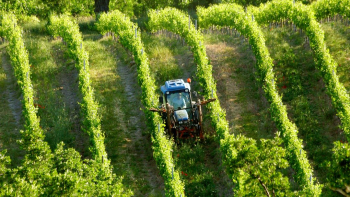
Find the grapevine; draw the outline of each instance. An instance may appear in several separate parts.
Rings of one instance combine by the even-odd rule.
[[[255,21],[252,21],[253,18],[244,12],[242,7],[235,4],[223,4],[216,6],[212,6],[207,9],[201,8],[198,10],[198,14],[200,21],[200,25],[205,28],[210,25],[214,25],[222,27],[225,26],[233,27],[244,36],[249,37],[249,41],[256,58],[256,65],[258,72],[259,79],[263,82],[263,86],[266,96],[270,103],[270,109],[272,117],[281,133],[288,152],[289,160],[292,167],[296,172],[295,177],[297,181],[305,190],[307,194],[316,196],[320,195],[321,189],[319,185],[314,183],[310,178],[312,175],[312,169],[307,159],[306,153],[302,148],[302,141],[297,136],[297,128],[295,124],[290,121],[287,115],[286,107],[282,103],[282,98],[278,95],[275,84],[275,79],[273,69],[273,61],[265,45],[265,39],[258,25]]]
[[[294,3],[291,1],[285,1],[277,0],[268,3],[263,6],[251,10],[259,24],[266,24],[271,22],[289,18],[295,23],[295,25],[305,31],[310,41],[310,45],[313,52],[316,65],[322,76],[327,88],[327,92],[331,97],[333,106],[337,111],[337,115],[341,121],[341,126],[349,142],[350,140],[350,99],[348,94],[342,83],[340,83],[336,71],[337,64],[336,63],[329,53],[324,40],[324,33],[321,29],[319,24],[316,20],[314,13],[311,7],[306,6],[301,3]]]
[[[184,191],[184,186],[180,178],[178,171],[174,169],[174,162],[172,156],[172,142],[167,139],[164,133],[164,125],[161,125],[161,118],[159,115],[148,110],[149,109],[157,104],[155,91],[156,89],[154,80],[150,75],[150,70],[147,55],[144,50],[141,40],[141,36],[136,24],[132,23],[128,17],[117,10],[107,14],[101,14],[97,27],[102,34],[109,32],[114,32],[119,38],[122,45],[132,52],[135,61],[138,68],[138,81],[142,91],[142,102],[145,107],[144,112],[148,120],[147,123],[148,127],[151,131],[153,144],[152,147],[154,156],[165,182],[166,196],[185,196]]]
[[[85,132],[87,132],[90,137],[91,146],[89,148],[93,155],[94,159],[106,166],[109,166],[110,161],[107,158],[107,154],[105,150],[104,141],[104,136],[101,130],[100,118],[97,112],[98,110],[98,105],[94,99],[93,91],[90,84],[90,77],[89,68],[88,53],[84,50],[82,38],[78,25],[74,22],[73,22],[68,16],[64,15],[59,17],[55,16],[50,16],[50,24],[48,28],[52,35],[57,36],[61,36],[67,43],[69,53],[76,62],[76,67],[79,72],[79,89],[82,94],[81,111],[83,118],[84,118],[83,123]]]
[[[21,166],[11,169],[7,167],[11,162],[10,158],[6,155],[6,150],[0,152],[0,196],[80,196],[85,195],[108,196],[114,194],[118,194],[125,197],[133,195],[131,191],[125,190],[120,178],[116,177],[109,166],[104,166],[99,162],[95,160],[81,160],[79,153],[71,148],[65,149],[62,142],[58,145],[56,150],[52,152],[47,142],[44,140],[45,136],[43,131],[39,125],[39,120],[36,114],[36,110],[33,104],[33,90],[30,77],[28,54],[24,46],[21,29],[17,24],[16,17],[11,14],[3,13],[0,18],[0,36],[4,36],[9,42],[7,49],[15,72],[15,77],[23,95],[23,113],[25,121],[25,129],[22,133],[22,138],[20,141],[21,147],[26,150],[26,154]]]
[[[342,164],[350,162],[350,153],[349,138],[347,143],[338,142],[334,142],[334,146],[332,150],[333,154],[331,160],[327,161],[327,165],[329,172],[327,173],[329,181],[326,186],[332,190],[338,192],[346,196],[346,188],[348,188],[350,184],[350,180],[348,175],[350,172],[350,166]],[[345,17],[350,15],[349,11],[350,1],[346,0],[344,1],[336,0],[328,1],[320,0],[313,3],[311,7],[315,13],[315,16],[318,20],[338,14],[345,16]],[[343,188],[345,191],[344,193]]]
[[[21,33],[21,28],[17,25],[17,21],[15,16],[11,14],[5,14],[0,18],[1,24],[0,34],[7,38],[9,41],[9,45],[7,48],[8,53],[10,57],[12,66],[13,66],[16,79],[17,79],[17,83],[20,87],[21,92],[23,95],[22,106],[23,104],[23,112],[22,112],[25,122],[24,128],[26,128],[22,131],[22,140],[19,141],[21,145],[27,152],[32,158],[41,158],[44,160],[38,160],[38,162],[44,161],[49,153],[49,149],[48,145],[44,140],[44,135],[43,131],[40,127],[40,123],[38,118],[36,114],[36,109],[33,102],[34,94],[33,86],[30,77],[30,68],[29,64],[28,53],[25,48],[23,39]]]

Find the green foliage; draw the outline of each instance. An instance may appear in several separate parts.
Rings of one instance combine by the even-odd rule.
[[[8,170],[6,166],[9,165],[10,165],[11,161],[10,157],[8,156],[6,156],[7,150],[4,150],[0,152],[0,175],[3,175]]]
[[[21,146],[26,152],[22,165],[14,169],[6,168],[10,163],[9,157],[5,156],[6,151],[0,152],[0,196],[50,196],[54,195],[61,196],[80,196],[84,195],[111,196],[117,194],[120,196],[131,196],[132,192],[123,190],[121,179],[117,179],[109,166],[102,165],[98,160],[87,160],[81,161],[79,153],[72,149],[65,150],[63,143],[60,143],[54,153],[52,153],[47,143],[43,140],[45,136],[39,125],[39,120],[36,115],[36,110],[33,105],[33,89],[31,84],[29,67],[28,54],[24,46],[20,27],[18,27],[15,16],[11,14],[3,13],[0,19],[0,36],[4,36],[9,42],[8,50],[15,73],[15,77],[23,95],[23,113],[25,121],[25,131],[22,131],[22,138],[20,141]]]
[[[11,14],[4,13],[0,18],[1,23],[0,30],[0,35],[6,38],[9,42],[8,51],[17,81],[23,96],[22,105],[23,105],[23,109],[22,113],[25,121],[25,130],[21,131],[22,135],[22,139],[20,141],[22,148],[27,151],[28,155],[32,158],[44,158],[50,153],[48,145],[44,141],[44,134],[42,130],[39,125],[39,120],[36,114],[37,109],[34,107],[33,100],[33,90],[30,77],[30,69],[29,65],[28,54],[25,48],[21,33],[22,29],[17,25],[17,21],[15,16]]]
[[[108,14],[104,13],[101,15],[97,24],[97,29],[103,34],[110,32],[114,32],[119,38],[120,43],[131,52],[138,67],[138,81],[142,91],[142,102],[145,108],[144,110],[147,120],[147,125],[152,134],[153,150],[153,154],[161,174],[164,179],[165,183],[166,196],[184,196],[184,186],[180,178],[178,171],[174,170],[175,166],[172,156],[172,149],[173,143],[166,138],[163,127],[161,117],[156,113],[149,111],[150,107],[157,107],[157,97],[155,92],[156,88],[154,79],[150,76],[150,70],[147,55],[144,51],[142,42],[141,41],[141,33],[138,29],[136,24],[132,23],[129,18],[119,11],[114,11]]]
[[[57,14],[69,13],[73,15],[89,15],[93,14],[94,6],[94,1],[84,0],[41,0],[41,1],[45,6],[44,11],[43,9],[44,14],[54,13]]]
[[[221,3],[234,3],[244,6],[250,6],[250,5],[254,6],[258,6],[267,2],[271,0],[221,0]],[[317,0],[296,0],[296,2],[302,2],[304,4],[309,4]]]
[[[126,0],[122,1],[114,0],[110,0],[109,5],[109,9],[112,10],[119,10],[124,11],[122,12],[130,17],[134,15],[134,7],[135,1],[133,0]]]
[[[175,9],[167,8],[159,11],[150,10],[149,17],[150,17],[149,26],[153,31],[159,30],[164,28],[178,34],[184,38],[194,54],[194,60],[197,64],[197,74],[201,87],[202,85],[204,97],[208,99],[212,96],[217,99],[216,90],[216,86],[212,74],[212,67],[208,63],[208,58],[206,57],[205,48],[201,34],[195,30],[193,24],[188,25],[190,22],[184,13]],[[234,137],[228,133],[228,124],[225,118],[225,114],[218,101],[209,104],[210,114],[211,118],[219,139],[221,139],[221,149],[228,172],[232,178],[233,178],[239,174],[233,174],[232,167],[229,159],[232,157],[231,153],[235,151],[231,143],[230,139],[234,139]],[[239,7],[240,12],[235,12],[237,15],[232,15],[232,13],[220,15],[220,12],[216,13],[210,13],[207,15],[216,16],[205,20],[211,20],[209,19],[217,20],[225,24],[225,20],[231,21],[237,23],[241,31],[251,35],[252,30],[258,30],[256,22],[253,27],[246,24],[250,24],[244,17],[243,9]],[[266,48],[261,48],[261,57],[269,56]],[[264,43],[263,38],[256,36],[254,42],[252,43],[260,41],[260,44]],[[199,15],[201,20],[201,24],[204,23],[201,18],[203,15],[204,10],[199,9]],[[259,149],[258,153],[263,154],[264,149]],[[226,17],[230,15],[234,18]],[[293,139],[298,139],[295,135]],[[244,31],[243,27],[248,28]],[[242,16],[240,18],[236,16],[238,15]],[[257,50],[260,48],[256,47],[254,48]],[[304,152],[303,154],[304,158],[306,156]],[[262,63],[267,64],[263,60]],[[226,147],[222,145],[226,143]],[[240,184],[244,184],[244,182],[240,182]],[[271,71],[269,74],[273,74]],[[265,65],[263,64],[259,66]]]
[[[9,0],[3,1],[4,0],[0,1],[0,10],[6,11],[8,12],[12,12],[18,16],[21,16],[22,14],[26,15],[30,15],[37,14],[41,10],[43,9],[45,5],[40,1],[42,0]]]
[[[278,137],[272,140],[263,140],[259,143],[252,139],[239,135],[235,137],[230,137],[223,140],[221,149],[228,152],[224,161],[225,165],[230,167],[228,169],[232,175],[236,185],[234,188],[234,193],[239,196],[261,196],[273,193],[278,196],[290,196],[293,194],[289,187],[288,177],[283,176],[279,169],[285,169],[289,166],[286,157],[286,153],[285,149],[281,147],[282,140]],[[230,150],[235,150],[232,152],[228,151]],[[295,192],[293,196],[297,196]]]
[[[61,14],[64,13],[69,13],[73,15],[89,15],[93,14],[94,6],[94,1],[84,0],[56,0],[52,1],[48,0],[8,0],[6,1],[0,1],[0,10],[4,10],[6,11],[15,13],[19,18],[23,17],[25,15],[36,15],[42,17],[47,17],[51,13]]]
[[[304,29],[310,40],[310,45],[313,52],[316,64],[321,73],[327,88],[327,92],[332,99],[332,104],[337,111],[337,115],[340,119],[342,124],[341,126],[349,142],[350,138],[350,100],[345,88],[339,81],[336,71],[337,64],[330,55],[324,41],[324,34],[316,20],[313,12],[311,8],[298,4],[293,6],[291,2],[276,1],[265,6],[257,16],[257,20],[262,23],[266,23],[283,18],[291,18],[296,25],[302,29]],[[345,15],[344,8],[348,1],[342,2],[326,4],[323,2],[317,3],[312,6],[313,9],[317,9],[317,17],[332,15],[338,11]],[[277,7],[281,9],[277,14],[273,10]],[[331,182],[338,181],[337,180],[331,180]],[[334,178],[332,175],[330,179]],[[335,164],[331,166],[335,167]],[[341,168],[339,165],[337,168]]]
[[[252,5],[257,6],[263,3],[265,3],[270,0],[221,0],[222,3],[234,3],[244,6]]]
[[[308,7],[298,3],[294,5],[289,1],[275,1],[262,6],[258,9],[251,9],[258,22],[263,24],[288,18],[294,22],[296,26],[304,30],[309,38],[311,47],[317,67],[320,71],[327,88],[327,92],[332,99],[332,104],[337,111],[337,115],[340,119],[342,124],[341,126],[349,142],[350,138],[350,99],[343,84],[340,83],[336,71],[337,63],[334,61],[325,45],[324,34],[316,20],[313,10],[315,10],[317,18],[327,17],[336,13],[340,13],[344,15],[348,14],[347,8],[349,4],[349,1],[322,1],[314,3],[312,6]],[[332,175],[328,175],[331,183],[344,180],[345,177],[335,177]],[[332,166],[331,170],[331,174],[334,169],[342,169],[339,163],[335,162],[327,166]],[[344,155],[338,153],[340,152],[335,150],[335,157],[342,156],[345,161]],[[344,184],[337,186],[344,187]]]
[[[350,15],[350,9],[349,11],[350,1],[348,0],[319,0],[310,5],[313,10],[316,18],[319,19],[325,18],[329,16],[333,16],[337,14],[340,14],[346,17],[349,17]]]
[[[80,154],[73,149],[64,149],[63,143],[60,143],[54,153],[43,163],[38,163],[33,161],[27,160],[20,167],[11,170],[9,169],[1,175],[0,194],[2,196],[80,196],[85,195],[108,196],[112,196],[118,194],[118,196],[130,196],[133,194],[129,191],[124,191],[120,179],[117,178],[95,160],[87,160],[81,161]]]
[[[282,19],[290,18],[298,28],[304,29],[310,41],[310,45],[313,52],[316,65],[323,78],[327,88],[327,92],[332,99],[332,104],[337,111],[337,115],[340,119],[342,124],[341,126],[350,142],[350,99],[343,84],[339,83],[339,78],[336,73],[337,64],[330,55],[328,50],[326,47],[324,39],[324,33],[321,29],[315,18],[314,13],[310,7],[297,3],[295,5],[290,1],[285,1],[277,0],[260,7],[260,11],[256,9],[252,9],[252,12],[256,18],[257,22],[261,24],[267,24],[274,21],[278,21]]]
[[[83,42],[81,33],[79,32],[79,28],[77,24],[69,17],[64,15],[59,17],[55,16],[51,16],[49,24],[48,29],[53,36],[60,36],[67,42],[68,50],[69,55],[76,61],[76,67],[79,72],[79,89],[82,94],[82,101],[80,104],[81,108],[81,112],[83,119],[83,129],[90,137],[90,150],[95,160],[101,163],[106,166],[109,166],[109,162],[110,162],[107,158],[107,154],[105,150],[104,141],[104,135],[101,130],[101,126],[100,117],[98,113],[98,104],[94,101],[93,89],[91,88],[90,79],[88,55],[83,46]]]
[[[348,175],[350,174],[350,147],[348,142],[350,141],[350,124],[345,122],[350,122],[350,116],[349,112],[350,108],[349,101],[349,96],[343,91],[346,91],[342,84],[338,80],[338,76],[332,77],[327,69],[335,69],[337,64],[330,56],[328,50],[327,51],[319,54],[321,60],[319,60],[319,69],[326,70],[322,72],[328,81],[329,86],[328,90],[332,97],[332,101],[338,112],[338,116],[341,118],[343,126],[344,131],[347,136],[347,143],[335,142],[333,150],[333,155],[331,160],[327,162],[328,172],[327,174],[328,184],[331,188],[337,188],[346,189],[350,184],[350,180]],[[312,4],[311,7],[313,10],[317,19],[321,19],[338,14],[342,15],[346,17],[350,15],[349,9],[350,5],[350,0],[333,0],[329,1],[319,0]],[[317,42],[321,47],[326,45],[322,42]],[[345,102],[344,104],[340,102]],[[319,29],[315,29],[316,31]]]
[[[337,188],[340,188],[345,189],[345,188],[350,186],[350,175],[349,177],[350,171],[350,145],[347,143],[335,142],[334,144],[334,148],[332,149],[333,153],[331,160],[327,162],[327,166],[329,169],[328,176],[329,186]]]
[[[312,174],[312,169],[307,159],[305,151],[302,150],[302,142],[297,136],[297,127],[288,118],[286,108],[282,103],[282,99],[278,94],[276,89],[275,80],[273,69],[273,62],[265,45],[265,39],[257,23],[252,20],[252,16],[244,12],[242,7],[235,4],[222,4],[218,6],[213,6],[206,9],[200,8],[198,11],[199,20],[201,27],[207,27],[214,24],[220,27],[225,26],[233,27],[244,36],[249,38],[249,42],[252,48],[256,58],[257,75],[259,79],[263,84],[263,88],[267,98],[270,103],[270,110],[272,118],[275,122],[277,127],[281,133],[288,153],[287,156],[292,168],[296,171],[295,177],[298,183],[305,188],[304,188],[309,195],[319,195],[321,191],[319,185],[314,185],[309,179]]]

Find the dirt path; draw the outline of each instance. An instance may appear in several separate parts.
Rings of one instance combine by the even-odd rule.
[[[24,155],[24,151],[20,149],[20,148],[17,142],[21,137],[20,130],[23,129],[22,110],[21,97],[12,66],[11,66],[8,55],[6,54],[5,50],[0,51],[1,61],[1,73],[3,79],[0,83],[0,120],[0,150],[7,149],[7,153],[11,158],[11,163],[13,167],[19,165]]]
[[[156,167],[156,164],[154,160],[148,160],[149,154],[145,151],[145,147],[150,148],[151,146],[150,139],[143,135],[143,131],[146,127],[144,113],[139,109],[142,107],[141,100],[141,89],[137,82],[137,70],[136,65],[132,66],[124,64],[118,60],[117,71],[121,79],[126,94],[125,95],[130,104],[125,108],[130,109],[129,114],[130,114],[127,127],[131,140],[133,143],[132,145],[134,148],[138,145],[145,146],[136,150],[137,156],[142,161],[140,164],[143,169],[146,170],[144,175],[152,189],[151,193],[158,188],[164,188],[164,184],[163,180],[159,175],[159,171]],[[122,59],[122,56],[117,56],[117,59]]]
[[[217,91],[222,108],[226,110],[226,118],[229,123],[230,133],[239,134],[239,133],[255,139],[266,138],[272,138],[277,129],[272,120],[269,110],[269,104],[262,89],[261,85],[257,82],[255,73],[255,58],[253,52],[249,48],[247,42],[242,43],[240,38],[224,38],[222,41],[209,44],[206,44],[207,54],[213,66],[213,76],[217,83]]]
[[[4,70],[6,74],[7,78],[7,88],[5,94],[6,96],[7,94],[7,100],[12,113],[14,118],[15,119],[17,124],[20,124],[21,119],[22,115],[22,105],[20,101],[22,96],[18,96],[18,92],[16,90],[17,83],[14,75],[14,71],[10,63],[7,55],[3,54],[1,58],[2,58],[2,67]]]
[[[87,158],[90,156],[88,148],[89,146],[89,138],[87,134],[83,132],[81,128],[81,124],[82,118],[80,114],[80,109],[79,102],[81,101],[81,97],[79,91],[79,87],[78,72],[75,66],[75,62],[66,58],[63,52],[63,46],[54,46],[53,49],[56,53],[54,58],[55,62],[61,67],[59,69],[60,71],[56,77],[57,82],[58,81],[59,85],[58,89],[62,95],[66,110],[68,111],[69,117],[72,123],[71,131],[75,138],[74,143],[74,147],[82,156],[82,158]]]
[[[248,47],[236,42],[232,38],[233,43],[228,44],[226,41],[217,42],[210,44],[206,44],[207,55],[213,67],[213,76],[217,84],[217,92],[222,109],[226,110],[226,118],[229,124],[230,133],[236,135],[240,133],[256,139],[262,136],[266,138],[264,127],[275,129],[270,125],[274,124],[265,117],[269,116],[267,108],[267,100],[264,98],[262,89],[259,87],[254,78],[254,69],[255,59],[251,51],[246,51]],[[215,177],[217,189],[220,196],[233,196],[233,182],[227,175],[225,172],[225,167],[222,163],[221,152],[219,152],[219,146],[212,142],[209,146],[206,146],[208,153],[212,149],[217,149],[218,153],[205,156],[208,158],[215,158],[208,161],[208,166],[212,168],[218,165],[219,177]],[[255,134],[262,130],[261,134]]]
[[[115,175],[124,177],[123,182],[124,186],[132,190],[135,196],[164,196],[164,183],[153,157],[152,145],[149,133],[147,131],[145,114],[139,109],[143,108],[141,101],[141,89],[137,82],[137,70],[136,65],[129,63],[132,62],[131,57],[123,47],[119,44],[106,38],[101,38],[95,35],[96,32],[83,32],[85,45],[90,57],[90,70],[92,85],[95,92],[96,101],[100,104],[101,124],[102,131],[105,133],[105,140],[106,150],[113,166]],[[91,37],[96,38],[91,41]]]
[[[76,150],[80,152],[83,158],[87,157],[87,153],[89,144],[88,136],[82,131],[81,126],[80,107],[78,103],[81,100],[79,96],[78,72],[76,69],[70,70],[63,66],[62,71],[57,76],[58,81],[61,87],[63,88],[61,92],[62,93],[64,102],[69,112],[69,116],[71,120],[73,125],[71,130],[74,134],[75,138],[75,142],[74,142]]]
[[[193,63],[193,55],[190,53],[188,53],[184,55],[176,55],[175,58],[176,59],[179,66],[183,72],[182,78],[185,80],[188,78],[192,78],[191,79],[197,74],[195,73],[197,68],[194,66],[190,66],[190,63],[194,64]]]
[[[221,196],[233,196],[233,189],[232,191],[233,184],[225,172],[224,166],[222,165],[222,161],[218,143],[212,139],[211,135],[215,133],[211,125],[210,120],[204,123],[205,132],[208,136],[207,142],[205,142],[198,145],[203,149],[204,153],[204,165],[212,174],[211,178],[215,186],[215,191],[214,195]],[[175,58],[179,66],[183,72],[182,78],[184,79],[196,77],[196,72],[197,68],[194,62],[193,58],[193,54],[188,50],[185,54],[181,55],[176,55]],[[219,73],[214,67],[213,74],[214,78],[220,75],[220,79],[217,85],[218,89],[224,86],[226,90],[231,90],[230,85],[232,82],[230,76],[231,71],[221,69]],[[209,51],[207,46],[207,52],[213,55],[209,56],[212,64],[218,65],[222,61],[223,49],[216,50],[215,52],[210,50]],[[201,89],[199,86],[198,82],[194,81],[191,85],[193,89],[192,91],[197,91]],[[234,95],[234,93],[230,92],[224,92],[224,95],[218,94],[219,97],[228,96],[227,94]],[[219,47],[223,47],[219,45],[209,45],[210,49]],[[206,177],[204,174],[198,174],[198,176]],[[207,110],[204,108],[204,117]],[[212,195],[214,194],[205,193],[208,195]],[[238,116],[241,114],[236,112]],[[187,184],[191,185],[191,181]],[[226,75],[223,78],[221,75]]]
[[[235,52],[235,48],[228,46],[224,43],[219,43],[217,44],[207,44],[206,46],[207,54],[213,66],[213,76],[217,83],[217,93],[220,100],[221,107],[226,110],[226,118],[230,124],[230,129],[231,131],[235,122],[241,118],[241,114],[243,110],[241,105],[237,102],[238,98],[237,96],[240,91],[239,83],[233,78],[234,74],[234,68],[229,64],[232,63],[227,61]]]

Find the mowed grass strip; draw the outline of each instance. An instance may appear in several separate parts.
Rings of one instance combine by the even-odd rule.
[[[269,111],[269,104],[266,99],[260,84],[257,82],[255,73],[255,57],[247,41],[242,41],[245,39],[237,33],[232,32],[232,34],[222,33],[222,30],[213,30],[213,32],[204,34],[205,43],[208,55],[213,66],[213,75],[218,85],[218,95],[222,105],[226,112],[226,117],[229,123],[230,133],[235,135],[240,134],[254,139],[269,138],[274,138],[277,129],[271,118],[271,115]]]
[[[337,73],[339,77],[339,81],[343,84],[350,94],[350,54],[349,56],[350,48],[350,30],[349,26],[345,25],[345,22],[337,21],[325,22],[321,23],[321,27],[325,32],[325,41],[330,52],[336,62],[338,62]]]
[[[24,151],[22,151],[16,141],[21,138],[20,131],[24,129],[23,124],[21,110],[19,110],[19,114],[16,114],[20,118],[18,123],[15,117],[16,116],[14,109],[9,106],[12,105],[16,105],[20,104],[20,92],[16,82],[14,74],[10,64],[9,57],[6,51],[6,43],[0,43],[0,151],[7,149],[7,155],[9,155],[11,159],[11,167],[15,167],[20,164],[21,159],[24,155]],[[16,107],[21,108],[21,105]],[[18,102],[13,101],[14,99]],[[6,68],[4,67],[6,63]]]
[[[49,144],[52,150],[54,150],[59,142],[63,141],[68,147],[72,147],[77,150],[85,157],[88,152],[87,145],[82,145],[76,142],[82,132],[79,126],[75,126],[76,122],[79,122],[78,112],[75,112],[70,106],[71,104],[78,105],[78,97],[70,100],[63,92],[70,88],[72,88],[63,82],[69,78],[62,78],[67,73],[74,72],[74,62],[70,61],[67,55],[64,52],[66,47],[58,40],[53,40],[44,32],[37,34],[38,29],[43,29],[43,24],[38,26],[34,25],[28,27],[24,35],[26,47],[29,53],[29,60],[30,62],[32,75],[31,75],[35,92],[34,104],[38,109],[38,115],[40,118],[41,127],[45,130],[46,140]],[[78,82],[68,85],[70,86],[74,86],[78,89]]]
[[[90,55],[90,71],[93,90],[94,88],[96,100],[99,104],[99,112],[102,116],[101,121],[101,127],[105,134],[105,139],[106,151],[117,176],[124,176],[123,184],[132,190],[136,196],[164,196],[164,186],[152,156],[151,141],[150,136],[146,129],[146,121],[141,110],[141,96],[140,88],[137,83],[137,71],[134,64],[130,64],[132,58],[119,43],[117,43],[110,38],[101,38],[97,32],[86,29],[82,29],[85,48]],[[123,77],[122,68],[129,72],[127,76],[133,78],[126,85]]]
[[[182,180],[186,183],[185,192],[187,196],[228,196],[232,195],[232,189],[233,185],[225,173],[221,161],[221,156],[218,144],[215,140],[215,132],[210,124],[210,119],[205,115],[209,113],[204,108],[203,116],[205,123],[204,129],[205,137],[205,141],[197,143],[192,140],[183,141],[180,145],[173,146],[173,156],[176,168],[180,171]],[[183,45],[182,41],[177,39],[173,35],[172,37],[166,36],[166,33],[162,34],[151,34],[149,35],[144,33],[142,38],[145,45],[146,51],[149,56],[150,62],[150,67],[159,88],[158,92],[161,94],[160,90],[160,86],[164,84],[166,80],[181,78],[185,80],[189,77],[192,78],[191,91],[201,92],[196,75],[197,66],[194,63],[192,54],[187,45]]]
[[[283,95],[283,101],[287,106],[288,114],[291,119],[297,126],[299,130],[298,136],[303,140],[303,144],[308,154],[308,158],[315,171],[316,178],[322,183],[326,183],[326,170],[324,162],[330,158],[332,154],[333,142],[346,140],[344,134],[339,127],[340,121],[336,115],[336,111],[332,105],[331,98],[327,95],[324,83],[320,73],[315,67],[313,55],[306,37],[305,33],[298,31],[294,32],[291,27],[278,28],[272,27],[263,29],[267,41],[266,43],[274,61],[277,80],[277,86],[280,94]],[[338,40],[333,46],[338,49],[333,51],[332,55],[343,54],[339,49],[344,41],[339,41],[333,33],[329,29],[325,33],[326,37],[332,37],[333,41]],[[346,77],[344,77],[344,73],[340,72],[340,76],[343,76],[343,83],[346,84]]]

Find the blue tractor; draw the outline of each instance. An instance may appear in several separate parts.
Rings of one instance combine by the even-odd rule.
[[[190,84],[192,80],[188,79],[186,84],[182,79],[177,79],[173,80],[165,81],[165,85],[161,86],[162,96],[159,97],[159,101],[161,105],[158,109],[151,109],[151,111],[158,112],[161,114],[163,121],[166,125],[166,130],[169,135],[174,137],[175,140],[200,137],[198,138],[203,139],[202,118],[202,111],[201,106],[206,104],[215,100],[216,99],[210,99],[206,101],[200,101],[198,98],[198,102],[193,101],[192,97]],[[195,97],[197,97],[197,93],[193,92]]]

